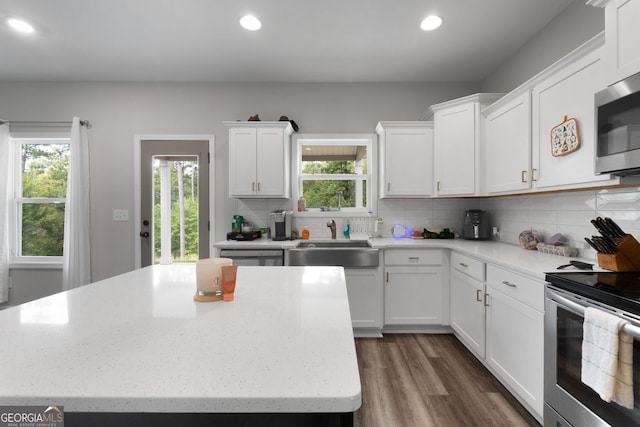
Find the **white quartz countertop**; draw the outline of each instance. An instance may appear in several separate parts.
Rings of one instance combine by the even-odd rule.
[[[8,309],[0,311],[0,400],[3,405],[63,405],[67,412],[267,412],[353,412],[361,405],[361,389],[343,268],[336,267],[239,267],[234,302],[194,302],[195,268],[194,264],[148,267]]]
[[[589,259],[574,257],[567,257],[542,253],[535,250],[526,250],[517,245],[502,243],[494,241],[481,241],[457,239],[450,239],[374,238],[368,241],[372,247],[382,249],[440,248],[452,250],[479,258],[485,261],[490,262],[539,279],[544,280],[545,273],[559,271],[557,267],[566,264],[571,260],[579,260],[587,263],[594,264],[594,270],[601,270],[593,259]],[[243,248],[250,249],[267,247],[275,244],[277,248],[290,249],[297,247],[301,240],[297,240],[281,242],[274,242],[266,238],[248,242],[223,241],[215,243],[213,247],[224,248]],[[570,268],[563,271],[571,271],[576,269]]]
[[[492,241],[480,241],[456,239],[403,239],[381,238],[369,240],[371,246],[384,249],[403,248],[439,248],[448,249],[478,258],[542,280],[545,278],[545,273],[559,271],[571,271],[576,269],[572,267],[565,270],[557,270],[558,266],[569,264],[569,260],[577,260],[595,265],[593,270],[600,270],[594,260],[575,257],[566,257],[557,255],[542,253],[536,250],[525,250],[519,246]]]

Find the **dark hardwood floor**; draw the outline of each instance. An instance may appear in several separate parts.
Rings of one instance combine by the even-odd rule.
[[[371,427],[484,426],[540,426],[537,422],[464,346],[452,335],[393,334],[378,338],[356,338],[356,345],[362,388],[362,407],[354,414],[354,427]]]

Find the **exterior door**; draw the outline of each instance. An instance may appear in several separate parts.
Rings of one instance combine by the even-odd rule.
[[[197,238],[197,259],[209,258],[209,141],[151,140],[141,140],[140,184],[141,188],[140,212],[141,216],[140,232],[141,246],[141,268],[158,263],[172,263],[176,257],[169,254],[183,253],[185,244],[192,248],[194,244],[193,240]],[[176,239],[176,234],[180,234],[180,228],[186,229],[185,220],[176,224],[176,209],[184,211],[183,207],[187,204],[186,200],[193,196],[197,204],[197,230],[193,231],[193,226],[183,232],[186,237]],[[179,181],[170,177],[171,168],[176,169],[183,168],[182,176],[188,175],[186,179],[182,179],[182,190],[171,187],[180,186]],[[185,172],[182,165],[188,165],[189,171]],[[158,237],[161,245],[156,245]]]

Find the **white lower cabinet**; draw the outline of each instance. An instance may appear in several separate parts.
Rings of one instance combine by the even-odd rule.
[[[385,293],[385,324],[394,325],[409,325],[442,324],[443,314],[443,302],[442,267],[387,267],[385,272],[386,276]]]
[[[485,323],[484,290],[485,286],[484,283],[466,275],[457,270],[452,267],[450,287],[451,297],[451,327],[456,332],[459,339],[473,352],[478,356],[483,358],[485,355]]]
[[[486,359],[489,366],[504,383],[540,417],[542,417],[544,400],[543,392],[544,354],[544,283],[493,265],[487,265],[487,280]]]
[[[488,302],[486,324],[486,361],[500,379],[504,382],[541,417],[543,412],[543,340],[544,314],[526,305],[519,302],[488,286],[487,290],[489,295]]]
[[[543,362],[544,306],[544,283],[531,278],[453,251],[451,258],[451,280],[450,285],[451,299],[451,326],[456,335],[531,412],[538,420],[542,420],[543,410],[543,380],[544,366]]]
[[[382,327],[382,307],[383,303],[382,290],[379,273],[379,269],[345,269],[345,276],[351,317],[354,330],[358,336],[368,335],[367,331],[374,335],[379,335]]]
[[[448,290],[446,283],[443,262],[443,250],[414,250],[393,249],[385,251],[384,310],[384,325],[442,325],[448,323]]]

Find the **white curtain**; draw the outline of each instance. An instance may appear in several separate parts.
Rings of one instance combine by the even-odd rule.
[[[0,303],[8,301],[9,283],[9,200],[11,193],[10,179],[11,177],[12,164],[11,147],[9,139],[9,125],[2,125],[0,128]]]
[[[79,118],[75,116],[72,121],[70,145],[70,153],[65,211],[64,243],[63,278],[63,289],[67,290],[90,283],[91,278],[90,265],[90,192],[89,169],[89,151],[87,130],[86,126],[81,126]]]

